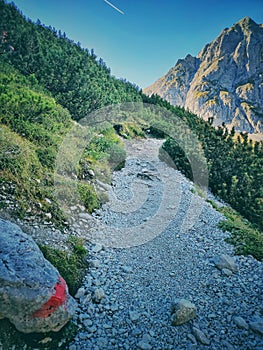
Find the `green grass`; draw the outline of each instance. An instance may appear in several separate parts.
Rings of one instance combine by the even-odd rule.
[[[72,124],[68,111],[64,109],[40,86],[36,83],[32,84],[31,80],[23,76],[6,63],[2,63],[0,71],[0,180],[3,193],[7,198],[11,198],[16,205],[16,210],[12,210],[11,215],[23,219],[27,212],[41,220],[45,219],[45,213],[52,213],[52,221],[58,227],[62,227],[65,218],[53,195],[53,179],[52,175],[58,147]],[[10,187],[14,187],[11,194]],[[46,198],[51,202],[47,203]],[[4,203],[0,206],[5,207]]]
[[[86,260],[87,255],[87,251],[84,245],[84,241],[80,238],[75,237],[71,236],[68,240],[68,243],[70,250],[69,252],[64,251],[59,249],[55,249],[44,245],[40,245],[41,250],[46,259],[52,263],[58,270],[62,277],[64,278],[68,285],[70,294],[74,295],[80,286],[88,266]]]
[[[51,220],[58,228],[62,228],[65,217],[57,202],[54,191],[53,175],[57,153],[63,140],[73,125],[69,112],[58,104],[43,87],[39,86],[35,80],[33,85],[30,79],[23,76],[8,64],[3,63],[0,70],[0,184],[7,189],[5,194],[8,199],[11,195],[9,190],[10,184],[15,188],[12,194],[12,201],[17,204],[16,210],[12,210],[11,215],[23,219],[29,213],[41,220],[46,219],[45,213],[52,213]],[[93,170],[97,178],[104,182],[110,183],[112,170],[120,169],[124,164],[126,156],[123,143],[112,126],[108,125],[104,131],[97,133],[90,130],[91,134],[95,134],[92,141],[88,144],[76,169],[70,169],[69,173],[77,171],[79,176],[78,190],[81,200],[90,213],[106,200],[105,195],[96,193],[93,186],[93,179],[87,183],[80,181],[85,178],[89,170]],[[129,128],[129,134],[136,135],[141,131],[132,125],[125,129]],[[71,161],[66,156],[67,167],[71,166]],[[5,209],[5,203],[1,200],[0,207]],[[51,199],[51,204],[46,202],[46,198]],[[75,168],[76,163],[72,162]]]
[[[79,177],[85,176],[85,167],[92,169],[99,180],[107,183],[111,183],[111,175],[113,170],[119,170],[123,167],[125,163],[126,153],[123,141],[121,139],[117,134],[112,126],[107,128],[100,133],[95,135],[86,149],[80,162],[81,166],[79,170]]]
[[[79,183],[78,186],[78,190],[80,198],[82,202],[90,214],[91,213],[92,213],[94,209],[99,208],[100,204],[99,198],[98,197],[95,191],[93,186],[89,184],[85,183]]]
[[[223,207],[218,210],[225,215],[226,219],[219,223],[219,227],[224,231],[230,232],[230,236],[227,241],[235,246],[235,251],[237,255],[250,255],[254,256],[257,260],[263,260],[263,233],[261,232],[248,221],[245,219],[238,213],[230,207]]]
[[[235,249],[235,253],[238,255],[251,255],[258,260],[263,261],[263,233],[255,226],[243,217],[236,211],[230,207],[218,207],[211,199],[206,201],[211,204],[213,208],[220,212],[225,216],[226,220],[221,220],[218,225],[224,232],[228,231],[231,235],[225,240],[229,243],[234,245]]]
[[[210,204],[211,204],[212,207],[218,211],[219,211],[219,207],[218,206],[214,201],[207,199],[206,198],[206,202]]]

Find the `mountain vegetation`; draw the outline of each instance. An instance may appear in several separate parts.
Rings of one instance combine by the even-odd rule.
[[[0,129],[0,182],[1,190],[0,205],[4,207],[9,205],[14,197],[13,213],[21,217],[31,214],[38,215],[38,213],[51,220],[57,225],[65,224],[65,219],[54,197],[53,176],[57,151],[64,137],[71,129],[75,121],[79,121],[100,107],[127,102],[139,102],[169,111],[168,117],[152,116],[150,107],[141,115],[130,110],[130,120],[121,125],[109,125],[99,136],[95,131],[92,142],[83,154],[80,164],[78,177],[82,178],[89,169],[97,175],[113,170],[109,164],[121,162],[124,155],[123,146],[114,130],[125,137],[144,137],[144,130],[149,128],[153,136],[167,137],[164,148],[170,155],[178,169],[191,179],[193,176],[188,158],[193,158],[199,161],[199,152],[193,145],[190,131],[197,135],[206,157],[209,174],[209,186],[213,192],[227,202],[259,229],[263,229],[263,191],[261,178],[263,165],[263,147],[262,143],[249,140],[246,133],[237,134],[233,128],[230,132],[224,125],[214,128],[211,120],[207,122],[180,107],[174,107],[156,95],[145,96],[139,88],[128,82],[114,77],[102,59],[98,58],[93,51],[82,48],[80,43],[75,43],[63,33],[45,25],[27,20],[13,4],[7,4],[4,0],[0,0]],[[91,180],[79,189],[84,202],[90,212],[101,204]],[[173,131],[183,139],[181,145],[171,137]],[[188,130],[182,125],[174,122],[179,119],[188,125]],[[52,218],[48,217],[48,213],[52,213]]]
[[[30,21],[25,19],[20,12],[14,5],[7,4],[1,0],[0,5],[1,18],[0,27],[0,33],[6,45],[6,54],[2,54],[2,58],[4,58],[23,74],[33,80],[38,81],[38,83],[49,91],[59,104],[68,109],[73,119],[78,120],[87,116],[89,112],[109,104],[133,101],[141,101],[142,99],[137,87],[128,82],[114,78],[110,73],[110,69],[106,65],[101,58],[97,58],[93,50],[82,49],[80,43],[75,43],[71,40],[67,38],[66,34],[56,30],[55,28],[45,26],[39,21],[35,24]],[[7,55],[10,51],[10,44],[14,49],[11,54]]]

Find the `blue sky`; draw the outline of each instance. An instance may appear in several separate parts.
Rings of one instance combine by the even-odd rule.
[[[143,88],[151,84],[157,79],[163,75],[173,66],[179,58],[183,58],[189,53],[195,56],[204,46],[215,38],[224,28],[229,27],[244,17],[249,16],[258,23],[263,23],[263,0],[195,0],[109,0],[126,14],[122,15],[102,0],[14,0],[14,2],[23,13],[34,21],[40,19],[45,25],[54,27],[66,33],[69,38],[81,43],[83,48],[94,49],[97,56],[101,57],[111,69],[113,75],[125,78]]]

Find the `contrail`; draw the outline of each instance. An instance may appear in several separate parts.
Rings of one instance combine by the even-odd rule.
[[[120,13],[124,15],[124,12],[122,11],[111,3],[109,1],[105,0],[103,1],[105,2],[113,8]]]

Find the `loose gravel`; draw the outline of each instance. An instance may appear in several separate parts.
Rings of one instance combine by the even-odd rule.
[[[223,254],[234,257],[233,247],[225,242],[226,235],[216,225],[224,217],[202,198],[193,193],[193,184],[180,173],[158,159],[158,149],[163,141],[149,139],[126,143],[128,155],[125,168],[115,173],[109,193],[110,201],[94,214],[93,218],[82,216],[82,221],[74,224],[79,228],[79,233],[89,238],[89,272],[77,294],[78,308],[73,322],[78,326],[78,333],[68,350],[92,349],[96,350],[111,349],[230,349],[263,349],[263,264],[250,256],[246,257],[242,256],[235,257],[236,272],[229,269],[219,269],[215,266],[214,259]],[[180,326],[172,326],[171,317],[171,309],[174,299],[187,299],[197,307],[197,314],[194,319]],[[92,229],[84,229],[86,219],[93,222]],[[215,201],[212,195],[207,195]]]

